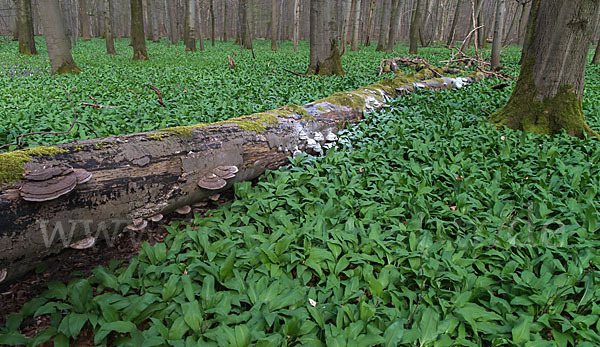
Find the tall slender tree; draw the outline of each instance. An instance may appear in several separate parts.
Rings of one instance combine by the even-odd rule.
[[[373,17],[375,6],[375,1],[377,0],[370,0],[369,6],[368,17],[366,28],[365,33],[366,31],[366,36],[364,44],[366,46],[370,46],[371,40],[372,27]]]
[[[106,47],[107,55],[116,55],[114,44],[112,29],[112,2],[109,0],[103,0],[104,27],[104,34],[106,43]]]
[[[36,55],[37,53],[34,36],[32,9],[31,0],[16,0],[17,10],[17,28],[19,44],[19,53],[29,55]]]
[[[495,19],[493,41],[492,45],[491,60],[491,67],[494,71],[500,67],[500,53],[502,46],[503,33],[505,10],[505,0],[497,0],[496,7]]]
[[[165,12],[167,13],[169,25],[169,32],[172,45],[173,44],[177,44],[179,39],[179,35],[177,27],[177,18],[176,1],[172,0],[165,0]]]
[[[38,2],[42,25],[44,32],[51,68],[53,74],[78,73],[82,70],[74,63],[70,50],[70,44],[65,31],[64,22],[60,9],[58,0],[46,0]]]
[[[91,40],[90,23],[90,17],[88,13],[88,5],[86,0],[79,0],[78,4],[79,8],[79,16],[81,28],[82,41],[87,41]]]
[[[386,50],[388,52],[392,52],[396,41],[396,37],[399,29],[400,16],[401,8],[400,0],[392,0],[392,13],[389,28],[389,33],[388,42]]]
[[[600,9],[600,1],[594,0],[533,0],[528,22],[521,71],[511,97],[505,107],[490,116],[491,122],[514,129],[544,134],[556,134],[564,131],[573,136],[597,135],[588,125],[584,119],[582,103],[587,56],[594,32],[596,19]]]
[[[227,33],[228,31],[227,26],[228,20],[227,22],[228,16],[228,0],[223,0],[224,4],[223,9],[224,7],[223,14],[223,27],[222,25],[223,31],[223,41],[226,42],[228,41],[228,37]]]
[[[377,46],[376,50],[381,51],[385,50],[386,46],[386,39],[388,38],[388,34],[389,24],[391,16],[391,0],[383,0],[383,3],[381,9],[380,22],[380,26],[379,37]]]
[[[347,39],[350,26],[350,22],[352,11],[352,0],[346,0],[342,3],[343,5],[342,16],[342,28],[340,38],[340,54],[344,55],[345,51],[346,53],[348,40]]]
[[[592,62],[593,65],[598,65],[600,61],[600,39],[597,43],[595,51]]]
[[[214,0],[210,0],[209,3],[209,9],[211,25],[211,45],[214,46],[215,46],[215,21],[214,4]]]
[[[131,40],[133,48],[133,60],[148,60],[149,58],[146,47],[145,37],[144,32],[143,13],[142,0],[130,0],[131,16]]]
[[[294,25],[293,40],[294,52],[296,53],[299,42],[300,18],[300,4],[299,0],[294,0]]]
[[[278,22],[278,4],[277,0],[272,0],[271,22],[271,50],[276,52],[277,48],[277,44]]]
[[[409,53],[414,54],[418,54],[419,33],[421,28],[422,16],[424,0],[416,0],[414,6],[410,25],[409,42]]]
[[[195,12],[196,14],[195,5],[195,0],[186,0],[186,7],[185,16],[186,14],[185,23],[184,39],[186,46],[185,50],[189,52],[193,52],[197,51],[196,47],[195,28]]]
[[[360,0],[353,0],[354,2],[354,14],[353,29],[351,43],[351,51],[357,51],[359,50],[358,45],[359,37],[359,33],[361,9],[362,1]]]
[[[239,14],[240,36],[241,44],[243,48],[249,49],[253,49],[252,43],[252,39],[249,25],[248,16],[248,7],[247,9],[248,0],[239,0]]]
[[[324,75],[344,75],[342,64],[337,42],[338,35],[337,14],[335,2],[331,0],[310,0],[310,62],[307,74]]]

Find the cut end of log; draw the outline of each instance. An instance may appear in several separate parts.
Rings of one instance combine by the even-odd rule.
[[[95,243],[97,238],[93,237],[89,237],[74,243],[70,245],[70,248],[80,250],[86,249],[92,247]]]

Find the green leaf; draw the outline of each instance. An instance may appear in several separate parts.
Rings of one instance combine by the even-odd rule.
[[[200,326],[203,320],[202,313],[200,306],[197,300],[193,300],[192,302],[183,304],[182,306],[184,317],[186,323],[192,330],[196,331],[200,331]]]
[[[530,334],[532,322],[532,318],[529,316],[523,316],[512,330],[512,338],[515,343],[520,344],[530,341]]]

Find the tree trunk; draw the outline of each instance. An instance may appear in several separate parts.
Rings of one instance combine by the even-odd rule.
[[[195,30],[195,15],[196,11],[195,6],[195,0],[187,0],[185,24],[185,35],[184,39],[186,44],[186,48],[185,50],[189,52],[193,52],[197,51],[196,47]]]
[[[149,59],[146,47],[143,22],[143,13],[142,0],[130,0],[131,16],[131,40],[133,48],[133,60],[147,60]]]
[[[340,54],[342,55],[346,52],[347,48],[347,43],[348,43],[347,39],[349,27],[350,19],[352,12],[351,13],[352,4],[352,0],[346,0],[342,3],[343,5],[343,10],[342,14],[343,18],[342,27],[340,38]]]
[[[38,2],[40,10],[42,24],[45,35],[46,42],[51,68],[53,74],[77,73],[82,72],[75,63],[71,55],[69,41],[65,29],[59,5],[58,0],[47,0]]]
[[[85,0],[79,0],[78,4],[79,6],[79,16],[80,20],[81,28],[82,41],[87,41],[91,40],[90,25],[90,17],[88,13],[87,5],[87,1]]]
[[[34,36],[33,23],[31,0],[16,0],[17,10],[17,27],[19,46],[19,53],[29,55],[36,55],[37,53]]]
[[[505,10],[505,4],[504,0],[497,0],[496,9],[494,29],[494,34],[492,47],[491,58],[491,66],[492,70],[497,70],[500,66],[500,52],[502,48],[503,31]]]
[[[196,35],[199,41],[199,49],[203,52],[205,48],[204,45],[204,37],[202,25],[202,10],[201,1],[203,0],[196,0],[196,14],[197,22]]]
[[[336,75],[340,76],[344,75],[340,53],[338,49],[337,38],[338,29],[337,20],[337,12],[335,7],[335,3],[331,0],[311,0],[310,13],[310,62],[307,74],[322,75]]]
[[[598,41],[593,58],[592,63],[594,65],[598,65],[600,61],[600,41]]]
[[[147,34],[147,39],[153,41],[153,42],[157,42],[157,40],[154,25],[155,25],[153,17],[154,16],[154,12],[152,8],[152,0],[145,0],[144,3],[146,17],[147,21],[147,27],[145,28],[146,36]]]
[[[215,24],[214,5],[214,0],[210,0],[209,4],[209,8],[211,25],[211,44],[214,48],[215,44]]]
[[[177,28],[177,17],[176,4],[174,0],[165,0],[165,11],[168,15],[169,27],[169,32],[172,45],[173,44],[177,44],[179,35]]]
[[[518,27],[519,33],[518,32],[519,43],[520,45],[524,45],[524,43],[526,35],[526,30],[529,17],[532,6],[531,0],[530,2],[525,3],[524,2],[522,6],[521,17],[519,23],[519,29]]]
[[[152,30],[153,32],[152,37],[152,41],[155,42],[160,42],[160,26],[158,18],[158,10],[156,6],[156,0],[147,0],[148,2],[149,11],[150,19],[152,23]]]
[[[491,121],[497,124],[520,130],[544,134],[559,134],[563,129],[572,136],[597,135],[587,124],[583,115],[582,102],[587,55],[594,31],[596,16],[600,7],[600,2],[593,0],[572,0],[568,2],[560,0],[533,0],[528,24],[521,71],[511,97],[506,106],[491,116]]]
[[[421,27],[422,15],[423,0],[416,0],[416,3],[415,3],[410,25],[409,44],[410,45],[409,52],[411,54],[418,54],[419,32]]]
[[[376,51],[384,51],[386,47],[386,40],[388,37],[388,32],[391,15],[391,0],[383,0],[383,3],[381,11],[380,22],[380,29],[378,42],[377,46]]]
[[[0,237],[0,271],[7,270],[6,280],[11,280],[32,269],[46,257],[61,251],[74,243],[91,237],[110,240],[136,219],[146,220],[159,214],[168,214],[181,207],[198,202],[241,181],[250,181],[266,171],[289,163],[288,157],[297,151],[309,151],[307,137],[314,138],[317,132],[325,137],[342,129],[349,123],[361,121],[363,112],[382,108],[388,99],[410,92],[416,88],[414,82],[436,77],[430,70],[424,69],[410,76],[399,74],[393,78],[349,92],[341,92],[303,106],[290,105],[274,110],[208,125],[169,128],[158,131],[87,140],[50,147],[43,147],[0,154],[0,163],[8,162],[12,164],[9,170],[0,166]],[[25,201],[20,195],[18,188],[24,184],[21,173],[62,165],[85,169],[93,175],[87,183],[81,183],[66,195],[44,202]],[[239,171],[216,191],[198,187],[198,182],[211,175],[217,166],[235,166]],[[474,81],[482,75],[475,74],[470,78],[446,78],[447,88]],[[440,89],[439,79],[420,82],[420,89]],[[313,154],[320,153],[313,147]]]
[[[271,22],[271,48],[272,52],[277,50],[277,44],[278,22],[278,5],[277,0],[272,0]]]
[[[243,48],[249,49],[253,49],[252,43],[252,39],[248,19],[248,10],[247,8],[248,0],[239,0],[239,12],[240,34],[241,44]]]
[[[300,4],[299,0],[294,0],[294,29],[293,38],[294,42],[293,45],[294,49],[294,53],[296,53],[299,42],[299,38],[300,18]]]
[[[226,42],[228,41],[228,37],[227,33],[228,31],[227,27],[228,7],[228,0],[224,0],[223,20],[223,41]]]
[[[369,11],[367,25],[366,32],[366,36],[364,45],[367,47],[370,46],[371,41],[372,25],[374,11],[375,5],[375,0],[371,0],[369,6]]]
[[[386,51],[389,52],[393,52],[399,27],[401,7],[400,0],[394,0],[392,7],[392,14],[390,22],[389,31],[389,36]]]
[[[519,13],[519,9],[523,8],[517,4],[517,9],[516,7],[515,12],[510,22],[510,24],[505,34],[503,41],[503,45],[507,45],[510,41],[509,42],[514,26],[515,22],[517,21],[516,19]]]
[[[351,44],[351,51],[358,51],[359,49],[358,47],[359,35],[361,8],[362,3],[361,0],[354,0],[354,13],[353,30]]]
[[[104,33],[106,44],[106,51],[107,55],[116,55],[114,44],[112,29],[112,5],[110,0],[103,0],[104,27]]]

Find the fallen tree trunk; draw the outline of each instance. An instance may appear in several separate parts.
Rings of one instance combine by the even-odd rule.
[[[268,169],[275,169],[287,163],[287,157],[302,151],[320,152],[320,145],[335,138],[334,134],[348,123],[359,121],[365,111],[382,108],[387,99],[416,89],[452,89],[482,78],[482,74],[472,74],[467,77],[430,78],[437,76],[428,68],[410,75],[398,74],[394,77],[354,91],[338,93],[303,106],[289,105],[271,111],[209,124],[171,128],[150,132],[94,139],[0,154],[0,281],[13,279],[30,270],[48,256],[68,247],[81,248],[91,246],[96,238],[110,239],[126,227],[142,228],[148,220],[205,199],[237,182],[254,179]]]

